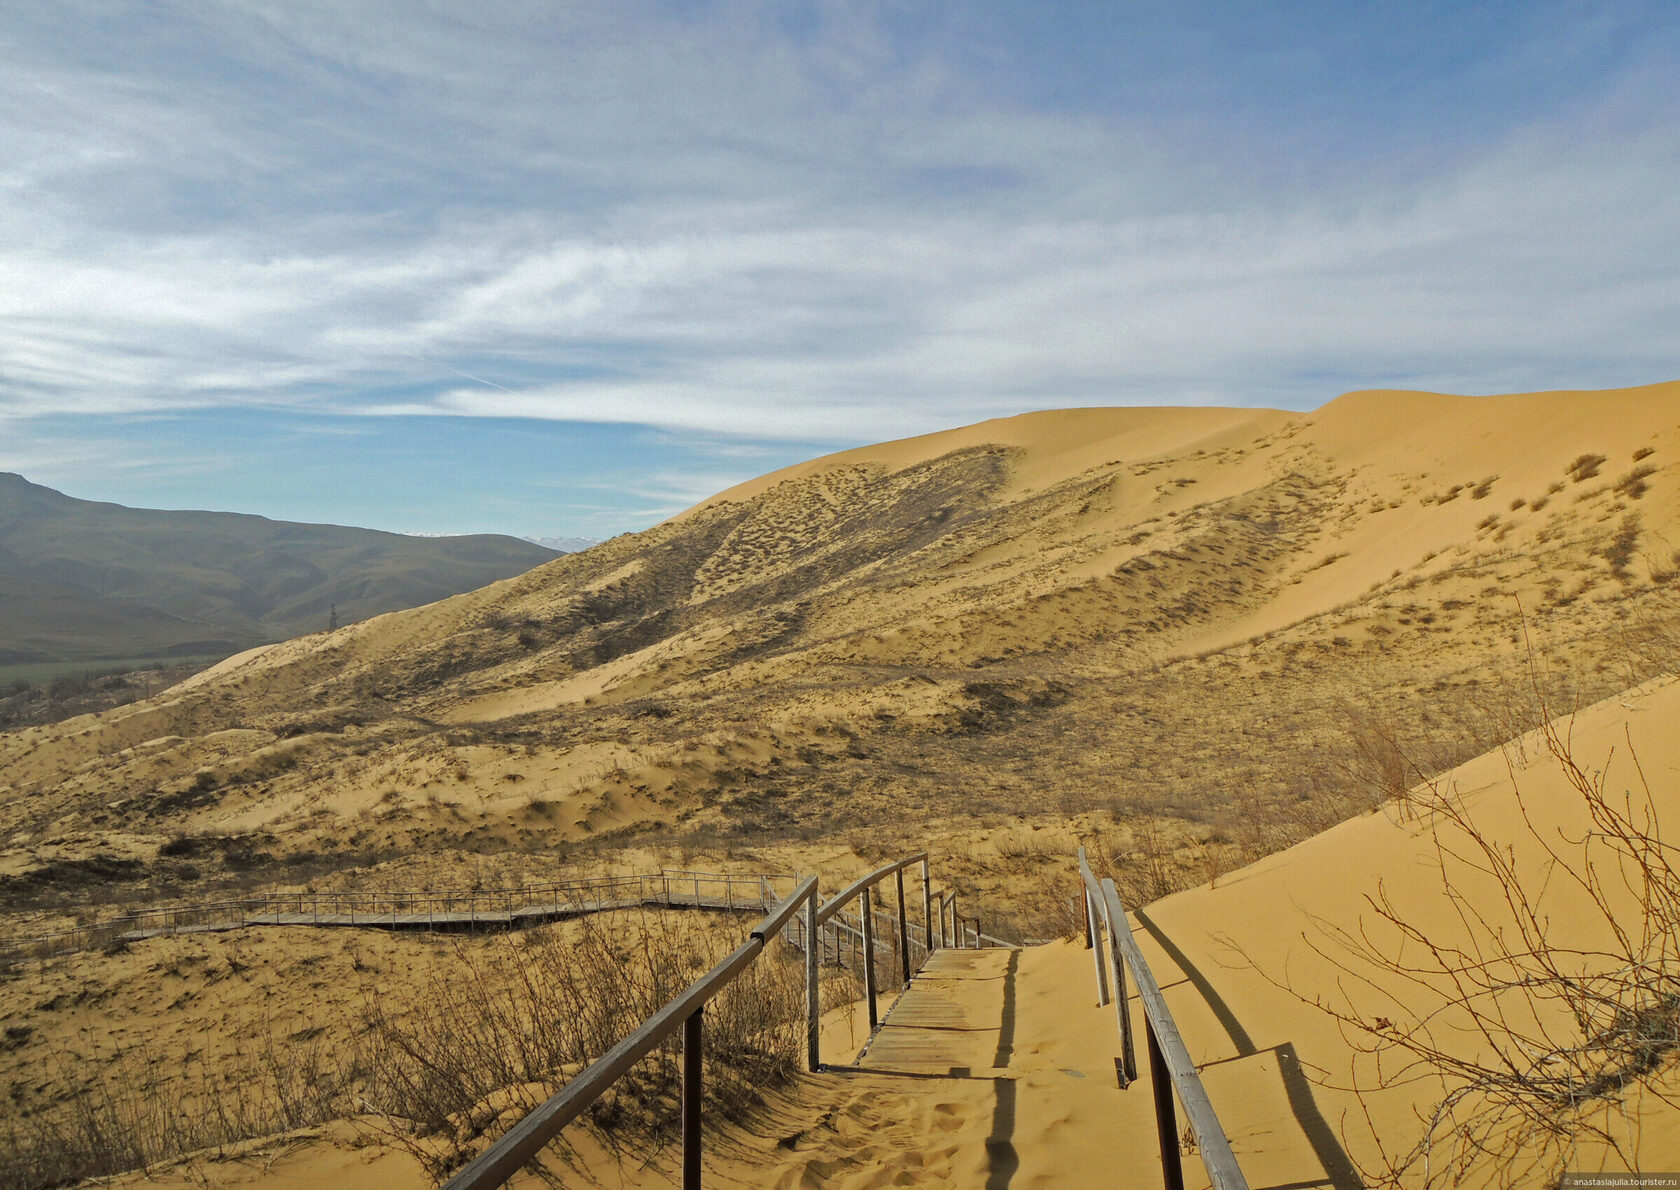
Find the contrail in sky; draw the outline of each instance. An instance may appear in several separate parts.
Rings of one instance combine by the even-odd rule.
[[[506,391],[511,393],[517,391],[502,385],[488,380],[439,361],[429,360],[410,353],[400,352],[398,354],[425,364],[446,370],[468,379],[502,391]]]

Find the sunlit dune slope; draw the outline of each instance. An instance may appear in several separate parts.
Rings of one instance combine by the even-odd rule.
[[[1675,878],[1669,866],[1654,903],[1641,903],[1642,878],[1629,850],[1605,842],[1605,826],[1536,731],[1450,771],[1403,803],[1357,818],[1208,885],[1169,897],[1135,914],[1141,941],[1253,1185],[1295,1184],[1330,1177],[1340,1186],[1356,1166],[1370,1184],[1411,1156],[1405,1184],[1420,1185],[1428,1172],[1446,1184],[1540,1185],[1559,1169],[1680,1168],[1680,1119],[1671,1040],[1651,1048],[1655,1092],[1643,1086],[1630,1049],[1603,1040],[1629,1020],[1583,993],[1596,977],[1612,976],[1628,1014],[1668,1004],[1668,1029],[1639,1036],[1672,1036],[1672,1012],[1659,957]],[[1661,679],[1557,722],[1558,735],[1587,778],[1600,783],[1608,811],[1652,838],[1671,833],[1680,814],[1680,682]],[[1437,1048],[1452,1062],[1485,1068],[1494,1083],[1485,1094],[1463,1094],[1437,1130],[1428,1162],[1415,1148],[1442,1100],[1465,1083],[1458,1070],[1414,1060],[1406,1041]],[[1529,1109],[1550,1124],[1570,1126],[1574,1139],[1516,1126],[1494,1098],[1518,1099],[1518,1075],[1532,1075]],[[1656,961],[1638,992],[1619,983],[1639,957]],[[1578,1053],[1578,1118],[1559,1083]],[[1508,857],[1512,878],[1497,879],[1491,857]],[[1591,1004],[1583,1029],[1569,1009]],[[1470,1153],[1470,1136],[1489,1148]]]
[[[1672,621],[1680,519],[1680,383],[1627,390],[1473,398],[1407,393],[1351,393],[1310,414],[1224,409],[1082,409],[1018,417],[817,459],[728,491],[667,522],[460,597],[240,655],[143,705],[0,737],[0,866],[30,898],[73,886],[98,856],[171,878],[164,844],[182,835],[229,841],[259,866],[299,851],[353,857],[613,839],[628,831],[759,840],[913,823],[1109,811],[1124,821],[1176,820],[1182,829],[1160,867],[1159,892],[1192,868],[1255,857],[1369,804],[1352,773],[1372,725],[1443,764],[1511,734],[1511,692],[1525,686],[1523,628],[1564,696],[1597,697],[1665,668],[1654,641]]]

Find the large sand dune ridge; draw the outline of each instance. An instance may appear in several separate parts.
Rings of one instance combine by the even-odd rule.
[[[1347,864],[1397,850],[1416,828],[1362,815],[1382,799],[1535,728],[1541,706],[1588,705],[1674,671],[1680,654],[1680,382],[1617,391],[1476,397],[1390,392],[1350,393],[1307,415],[1254,409],[1082,409],[1026,415],[821,458],[728,490],[665,523],[453,599],[238,655],[145,703],[0,737],[0,873],[11,932],[61,924],[100,900],[192,899],[254,885],[463,883],[493,865],[609,865],[627,846],[756,871],[838,862],[847,870],[923,845],[998,933],[1040,939],[1062,932],[1074,839],[1092,841],[1125,891],[1198,967],[1211,958],[1198,910],[1245,925],[1263,969],[1291,896],[1305,905],[1337,886],[1301,887],[1290,846],[1337,848]],[[1304,1019],[1259,982],[1231,989],[1292,1030]],[[1325,1064],[1305,1031],[1287,1038],[1301,1060]]]

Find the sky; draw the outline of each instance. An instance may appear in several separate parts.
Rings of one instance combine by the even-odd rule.
[[[1481,393],[1636,385],[1680,376],[1680,6],[1658,2],[1331,3],[1320,0],[879,3],[533,2],[417,0],[60,0],[0,7],[0,467],[79,496],[143,506],[212,508],[396,530],[605,537],[646,527],[735,482],[830,451],[1041,408],[1208,403],[1309,410],[1348,390],[1379,387]]]

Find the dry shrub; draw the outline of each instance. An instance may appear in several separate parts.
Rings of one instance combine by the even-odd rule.
[[[1592,825],[1577,837],[1529,818],[1519,795],[1526,838],[1521,846],[1489,836],[1462,801],[1432,782],[1411,793],[1412,805],[1429,823],[1439,876],[1466,938],[1451,942],[1422,929],[1380,889],[1367,900],[1374,915],[1355,932],[1327,928],[1317,948],[1342,971],[1340,998],[1301,995],[1334,1018],[1358,1052],[1369,1056],[1371,1075],[1351,1088],[1364,1095],[1423,1079],[1439,1083],[1442,1094],[1421,1118],[1421,1135],[1410,1145],[1390,1146],[1373,1133],[1381,1159],[1362,1173],[1376,1186],[1456,1184],[1472,1170],[1490,1163],[1507,1184],[1553,1184],[1584,1138],[1599,1141],[1636,1169],[1636,1143],[1618,1126],[1622,1105],[1638,1090],[1680,1106],[1654,1078],[1672,1066],[1680,1041],[1680,854],[1662,838],[1654,798],[1628,742],[1640,789],[1607,792],[1604,769],[1584,768],[1570,749],[1568,722],[1548,719],[1540,729],[1543,746],[1577,795]],[[1562,936],[1552,922],[1555,889],[1584,903],[1591,924]],[[1396,1020],[1360,1008],[1374,997]]]
[[[1129,822],[1129,846],[1099,834],[1093,841],[1093,871],[1113,877],[1124,904],[1133,907],[1140,907],[1191,885],[1195,881],[1190,869],[1177,863],[1175,841],[1166,825],[1152,817],[1140,817]]]
[[[1605,549],[1604,555],[1613,573],[1619,578],[1626,579],[1629,565],[1636,555],[1641,526],[1639,517],[1634,514],[1628,514]]]
[[[365,1010],[371,1069],[369,1104],[388,1122],[390,1134],[440,1176],[458,1165],[560,1088],[567,1079],[617,1043],[740,944],[739,930],[718,931],[687,915],[640,911],[625,918],[584,919],[567,939],[545,929],[505,936],[476,956],[458,949],[459,969],[432,976],[425,993],[426,1011],[400,1018],[387,1014],[377,996],[369,996]],[[735,1117],[758,1101],[758,1091],[796,1072],[803,1042],[804,970],[778,942],[706,1006],[707,1109]],[[676,1128],[680,1073],[680,1036],[663,1043],[593,1107],[590,1119],[618,1137],[664,1138]]]
[[[115,1174],[359,1114],[441,1174],[456,1166],[619,1041],[742,942],[743,925],[694,914],[645,909],[453,944],[452,961],[426,979],[421,1008],[402,1014],[369,985],[358,1039],[328,1038],[323,1030],[258,1023],[227,1052],[186,1057],[162,1047],[129,1050],[94,1067],[79,1053],[50,1053],[42,1061],[77,1075],[56,1080],[74,1089],[54,1104],[0,1117],[0,1185],[32,1190]],[[804,1037],[804,968],[778,941],[706,1007],[707,1109],[737,1115],[797,1068]],[[676,1121],[679,1037],[652,1054],[597,1105],[591,1118],[616,1138],[661,1140]],[[825,1008],[856,997],[852,979],[828,977],[822,987]]]
[[[1657,469],[1650,465],[1640,465],[1632,469],[1617,480],[1614,490],[1629,499],[1641,499],[1649,490],[1648,477],[1654,474]]]
[[[1607,459],[1605,455],[1594,453],[1583,453],[1564,469],[1574,483],[1580,483],[1597,476],[1600,468]]]
[[[69,1080],[75,1089],[51,1105],[8,1116],[0,1124],[0,1184],[31,1190],[142,1169],[198,1151],[220,1151],[239,1141],[315,1125],[348,1113],[353,1100],[352,1085],[360,1074],[356,1054],[333,1054],[317,1041],[280,1036],[271,1027],[260,1027],[212,1065],[196,1056],[185,1059],[159,1051],[132,1049],[100,1064],[92,1080]],[[78,1055],[54,1052],[43,1059],[48,1067],[85,1069],[89,1064]]]

